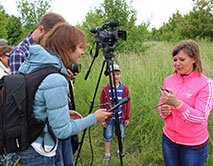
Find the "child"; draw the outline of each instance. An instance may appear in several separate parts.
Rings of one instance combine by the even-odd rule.
[[[103,162],[108,162],[110,159],[110,141],[112,140],[113,134],[113,129],[115,125],[115,119],[116,121],[115,114],[114,112],[112,115],[107,118],[103,123],[102,121],[103,131],[103,139],[105,142],[105,156]],[[113,66],[114,69],[115,81],[117,92],[118,102],[119,102],[124,98],[128,96],[130,96],[128,87],[123,84],[120,82],[121,74],[121,70],[119,66],[115,64]],[[118,108],[119,112],[118,113],[120,127],[121,135],[122,140],[124,137],[124,126],[126,126],[129,124],[130,112],[130,101],[126,102],[128,103],[122,105]],[[104,104],[108,102],[108,103],[112,103],[112,97],[111,92],[110,83],[108,84],[102,88],[102,90],[100,98],[100,104]],[[111,68],[110,71],[110,75],[112,80],[113,88],[113,96],[115,96],[114,88],[113,73]],[[109,107],[108,106],[104,106],[101,108],[105,108],[109,109]],[[119,148],[117,151],[117,155],[119,155]],[[116,137],[117,135],[117,131],[115,131]]]

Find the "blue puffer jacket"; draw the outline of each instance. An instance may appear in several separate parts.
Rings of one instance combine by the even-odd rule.
[[[42,67],[46,65],[51,65],[55,66],[60,69],[60,71],[66,76],[56,73],[48,75],[42,82],[39,87],[35,95],[35,99],[33,108],[34,108],[35,117],[39,120],[45,121],[48,116],[49,123],[52,128],[54,133],[57,138],[63,139],[78,133],[82,130],[86,128],[96,124],[96,116],[93,114],[91,114],[86,117],[82,119],[74,120],[70,120],[68,109],[67,88],[67,81],[65,77],[68,76],[66,69],[61,60],[60,56],[55,54],[51,52],[46,51],[44,48],[39,45],[30,46],[29,55],[21,66],[19,72],[24,74],[29,73],[38,68]],[[45,134],[44,139],[44,145],[54,146],[54,142],[48,132],[46,125],[44,129]],[[35,142],[41,144],[42,142],[42,137],[38,137]]]

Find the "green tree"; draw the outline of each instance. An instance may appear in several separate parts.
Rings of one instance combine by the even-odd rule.
[[[8,41],[9,45],[17,45],[22,39],[22,25],[19,17],[15,17],[13,14],[12,16],[10,16],[8,21],[6,29],[7,31]]]
[[[160,31],[155,28],[152,28],[151,33],[151,39],[155,41],[159,41],[160,39]]]
[[[176,41],[189,38],[192,39],[204,39],[213,40],[213,23],[212,25],[213,19],[213,1],[211,0],[198,0],[196,1],[194,0],[195,3],[192,11],[185,15],[184,16],[180,15],[178,11],[168,20],[168,23],[164,23],[162,27],[159,29],[158,33],[154,33],[159,35],[158,38],[159,40]]]
[[[120,41],[116,42],[116,50],[123,51],[142,51],[146,48],[143,45],[144,39],[147,37],[148,33],[148,25],[144,24],[142,24],[138,26],[136,26],[136,11],[133,9],[131,0],[130,5],[127,4],[125,0],[104,0],[99,7],[89,11],[86,16],[84,21],[80,27],[80,28],[86,32],[88,43],[91,44],[95,36],[95,35],[88,30],[92,27],[96,27],[103,26],[105,23],[110,22],[118,22],[120,25],[120,27],[114,28],[113,31],[117,30],[117,29],[126,31],[127,33],[127,41]]]
[[[134,9],[129,8],[125,0],[105,0],[101,5],[102,9],[100,13],[98,14],[102,15],[102,17],[106,18],[105,21],[106,22],[114,21],[118,22],[123,26],[128,25],[128,23],[132,23],[134,24],[136,20],[136,16],[135,15],[136,13]]]
[[[193,9],[189,14],[185,15],[184,20],[185,18],[184,27],[185,31],[184,36],[186,36],[188,38],[207,38],[211,40],[213,40],[213,1],[211,0],[197,0]]]
[[[8,39],[7,38],[7,34],[6,27],[8,20],[8,15],[6,14],[4,9],[2,5],[0,3],[0,38]]]
[[[169,18],[168,23],[164,23],[162,27],[160,29],[160,34],[159,39],[162,40],[173,41],[177,41],[183,39],[183,37],[184,36],[180,35],[182,28],[184,19],[179,12],[178,10],[177,12],[172,15],[173,16]],[[180,33],[177,33],[178,32]]]
[[[53,0],[35,0],[31,2],[28,0],[17,0],[17,6],[19,13],[20,11],[21,16],[21,20],[24,30],[23,30],[25,34],[27,34],[31,31],[35,30],[39,24],[39,22],[41,18],[47,11],[50,7],[50,2]]]

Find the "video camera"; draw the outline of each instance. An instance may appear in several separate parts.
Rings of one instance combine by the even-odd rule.
[[[119,30],[115,31],[113,31],[113,28],[119,26],[120,26],[120,24],[116,22],[107,22],[109,23],[105,23],[103,26],[99,27],[94,27],[90,29],[91,34],[92,33],[96,33],[95,42],[103,43],[101,44],[104,45],[106,44],[110,46],[113,46],[117,40],[126,41],[126,31]],[[107,28],[111,28],[111,31],[107,31]]]

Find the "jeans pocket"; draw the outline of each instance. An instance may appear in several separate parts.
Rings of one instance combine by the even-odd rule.
[[[21,165],[25,165],[29,164],[32,160],[36,158],[36,153],[31,147],[26,150],[22,152],[17,152],[16,154],[16,158],[15,156],[16,162],[17,162]]]

